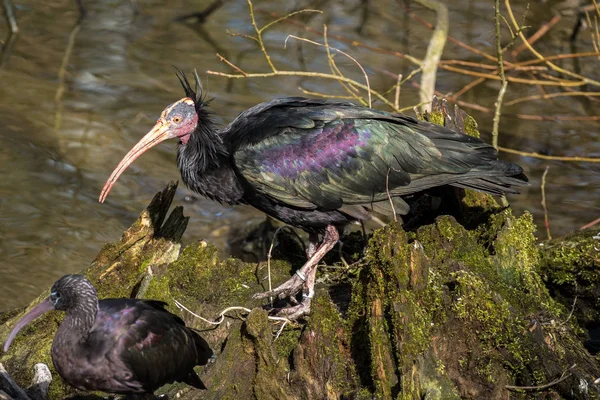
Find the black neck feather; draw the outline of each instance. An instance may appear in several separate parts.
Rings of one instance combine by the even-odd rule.
[[[98,311],[98,301],[97,297],[86,297],[84,298],[80,298],[77,304],[66,310],[66,314],[59,328],[59,334],[56,335],[56,338],[61,338],[66,342],[78,341],[84,337],[89,333],[93,326],[97,317]]]
[[[178,77],[187,96],[193,100],[198,118],[196,129],[192,132],[188,140],[179,142],[177,157],[177,163],[184,183],[196,193],[222,203],[235,204],[243,203],[244,190],[233,168],[233,164],[226,146],[223,142],[221,133],[213,121],[207,108],[209,101],[206,100],[201,83],[196,71],[194,71],[196,86],[195,91],[183,72],[179,70]]]
[[[208,115],[200,110],[197,127],[186,143],[180,143],[178,148],[177,159],[178,166],[184,183],[195,192],[212,200],[228,204],[239,204],[243,195],[243,189],[232,167],[228,152],[222,140],[220,133]]]
[[[197,176],[201,176],[206,171],[214,170],[219,167],[223,160],[227,157],[227,153],[217,129],[209,114],[205,110],[201,110],[198,114],[198,125],[185,144],[180,142],[177,154],[177,163],[182,175],[184,181],[187,181],[183,174],[191,174],[188,178],[192,182]]]

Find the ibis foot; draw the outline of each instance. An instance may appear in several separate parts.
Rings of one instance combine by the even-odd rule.
[[[301,303],[285,309],[281,309],[277,314],[282,316],[286,315],[291,319],[297,319],[309,313],[310,309],[310,303],[314,293],[314,288],[316,276],[317,266],[323,257],[332,249],[339,239],[339,234],[337,230],[334,226],[330,225],[325,228],[325,234],[323,240],[316,250],[312,251],[310,245],[308,250],[312,253],[306,263],[288,280],[274,289],[270,291],[255,294],[252,298],[257,299],[269,297],[276,297],[279,299],[289,298],[293,303],[294,296],[302,290],[303,292],[303,299]]]
[[[290,298],[294,296],[301,291],[306,281],[299,276],[300,270],[291,278],[276,288],[270,291],[259,293],[253,294],[253,299],[258,299],[270,297],[276,297],[280,299]]]
[[[311,298],[307,296],[303,296],[301,303],[297,305],[285,308],[279,309],[274,315],[278,317],[283,317],[293,321],[295,321],[310,314]]]

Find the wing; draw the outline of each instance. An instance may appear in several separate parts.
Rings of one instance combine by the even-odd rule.
[[[344,205],[367,204],[387,199],[387,192],[394,196],[411,193],[442,184],[450,183],[459,176],[496,158],[495,149],[480,140],[442,127],[397,114],[392,114],[344,103],[302,101],[294,98],[245,115],[246,126],[238,125],[239,137],[228,139],[237,146],[232,152],[237,167],[241,175],[258,191],[290,206],[311,209],[338,209]]]
[[[123,385],[133,389],[141,387],[146,391],[151,392],[166,383],[184,380],[192,372],[195,365],[205,364],[212,353],[207,343],[198,335],[185,326],[182,320],[164,309],[165,303],[155,301],[127,300],[123,307],[124,299],[115,299],[121,302],[121,307],[107,308],[105,303],[98,315],[98,322],[111,327],[106,333],[96,329],[95,334],[109,334],[114,336],[113,349],[106,352],[106,356],[115,367],[116,374],[113,379]]]

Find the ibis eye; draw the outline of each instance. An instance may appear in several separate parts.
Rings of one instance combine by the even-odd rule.
[[[54,303],[55,302],[61,298],[60,293],[56,292],[51,292],[51,299]]]
[[[180,116],[176,116],[172,118],[172,122],[177,123],[177,124],[181,122],[182,118]]]

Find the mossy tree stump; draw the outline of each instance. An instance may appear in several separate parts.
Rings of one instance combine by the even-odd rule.
[[[541,398],[586,399],[600,396],[595,380],[600,376],[598,364],[582,345],[577,317],[570,318],[570,308],[552,299],[542,277],[565,276],[549,267],[548,256],[536,242],[531,214],[514,217],[509,209],[500,209],[490,197],[459,190],[460,224],[454,216],[438,216],[434,221],[407,232],[396,222],[376,231],[368,241],[360,267],[345,275],[346,285],[319,286],[310,317],[301,326],[287,326],[276,339],[280,326],[269,320],[262,301],[251,300],[251,295],[265,289],[256,265],[232,258],[220,260],[214,247],[204,242],[192,243],[181,251],[180,239],[187,221],[178,207],[166,218],[175,188],[171,185],[157,196],[119,242],[105,246],[91,265],[83,271],[97,287],[101,297],[141,296],[165,301],[191,326],[199,330],[216,352],[215,362],[197,369],[209,389],[203,392],[181,384],[166,385],[160,392],[180,399],[474,399]],[[27,387],[35,362],[50,364],[50,343],[62,316],[55,313],[44,316],[19,334],[10,352],[0,360],[20,385]],[[216,325],[209,324],[173,306],[176,299],[197,315],[214,319],[225,307],[242,306],[254,309]],[[272,279],[275,285],[290,277],[291,264],[284,259],[271,261]],[[57,399],[76,394],[54,374],[49,397]],[[0,338],[5,338],[21,314],[16,312],[0,315]],[[340,308],[339,291],[345,291],[350,303]],[[579,285],[597,285],[599,280],[578,278]],[[448,121],[444,106],[441,113],[428,116]],[[470,119],[453,118],[464,126]]]

